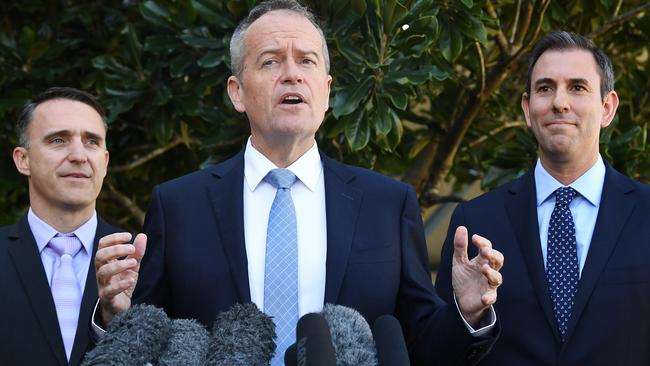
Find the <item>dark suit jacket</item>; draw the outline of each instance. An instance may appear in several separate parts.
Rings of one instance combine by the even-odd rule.
[[[395,314],[401,322],[411,351],[413,364],[473,363],[482,355],[493,341],[492,337],[473,339],[466,330],[454,305],[448,306],[435,294],[428,269],[425,240],[419,209],[413,189],[409,186],[367,170],[343,165],[323,156],[327,223],[327,246],[325,302],[349,306],[361,312],[370,323],[382,314]],[[251,302],[244,237],[243,208],[244,164],[243,151],[236,156],[220,164],[168,182],[154,188],[145,224],[148,243],[133,301],[144,302],[163,307],[171,317],[196,318],[208,327],[212,325],[218,313],[228,310],[235,303]]]
[[[50,289],[37,247],[25,215],[16,224],[0,228],[0,312],[4,315],[0,327],[0,365],[17,365],[62,366],[67,364],[64,346],[60,332],[55,308]],[[98,216],[98,226],[95,236],[94,247],[84,290],[76,336],[71,356],[70,365],[78,365],[90,345],[89,324],[94,305],[97,300],[97,291],[94,267],[94,257],[98,240],[103,236],[120,230],[108,224]]]
[[[533,171],[493,191],[457,207],[453,215],[447,240],[444,246],[436,287],[443,298],[451,298],[450,266],[453,248],[452,229],[459,225],[466,225],[471,233],[477,233],[490,239],[494,247],[504,253],[503,284],[499,289],[496,309],[502,325],[502,334],[481,365],[650,365],[650,230],[650,187],[627,178],[607,165],[603,193],[591,244],[578,287],[565,342],[561,341],[554,316],[546,279],[539,237],[534,176]]]

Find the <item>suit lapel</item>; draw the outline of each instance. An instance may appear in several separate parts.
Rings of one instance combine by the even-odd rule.
[[[561,340],[552,308],[552,304],[546,278],[539,236],[535,183],[532,169],[515,183],[510,190],[511,199],[505,203],[507,213],[521,250],[536,296],[546,318],[558,342]]]
[[[240,300],[245,303],[251,301],[249,285],[248,270],[244,232],[243,194],[244,174],[244,150],[228,161],[212,168],[212,173],[216,178],[214,184],[209,186],[208,190],[222,242],[228,259]]]
[[[338,163],[321,153],[324,170],[325,193],[327,228],[327,248],[325,303],[336,303],[346,269],[362,196],[362,191],[350,184],[355,178],[354,174],[342,164]]]
[[[572,310],[570,321],[566,336],[567,340],[571,336],[592,293],[599,277],[616,246],[620,235],[635,206],[634,200],[628,194],[634,190],[634,186],[629,181],[606,164],[606,173],[601,202],[591,242],[586,260],[578,286],[576,297]]]
[[[16,225],[15,230],[10,236],[11,242],[9,248],[9,253],[22,284],[29,299],[32,310],[40,325],[43,333],[49,344],[53,354],[60,365],[67,365],[63,341],[61,337],[54,303],[34,237],[31,232],[26,215]]]

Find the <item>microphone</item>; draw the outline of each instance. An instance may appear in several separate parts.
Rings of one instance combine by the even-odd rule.
[[[372,332],[375,341],[379,366],[410,366],[410,361],[407,348],[404,339],[401,326],[397,319],[391,315],[381,315],[373,324]]]
[[[295,348],[296,360],[295,364],[299,366],[333,366],[337,365],[331,335],[326,320],[321,314],[313,313],[308,313],[299,319],[297,326]],[[285,352],[285,361],[288,355]]]
[[[268,365],[274,354],[276,346],[274,341],[276,337],[274,324],[271,318],[259,310],[254,303],[235,304],[228,311],[220,313],[215,321],[212,333],[212,344],[210,348],[207,365],[214,366],[257,366]]]
[[[154,363],[165,348],[171,333],[171,321],[163,310],[151,305],[135,305],[113,319],[108,328],[107,332],[99,341],[96,347],[86,354],[82,363],[83,366],[100,365],[144,365],[148,363]]]
[[[370,327],[363,316],[357,311],[349,307],[339,305],[325,304],[322,314],[328,324],[335,353],[337,366],[377,366],[375,347],[372,334]]]
[[[158,366],[184,366],[188,365],[203,366],[207,364],[208,356],[208,352],[210,345],[210,336],[207,330],[195,320],[191,319],[174,319],[171,323],[171,336],[168,341],[166,348],[158,360]]]

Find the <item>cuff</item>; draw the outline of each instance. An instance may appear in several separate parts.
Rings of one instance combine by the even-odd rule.
[[[470,333],[474,337],[478,337],[487,335],[491,332],[494,327],[496,323],[496,314],[494,310],[493,306],[490,306],[488,312],[484,314],[479,323],[480,329],[475,329],[463,318],[454,293],[454,302],[462,320],[465,326]]]
[[[93,333],[94,337],[96,337],[96,339],[101,339],[104,335],[107,332],[97,324],[101,324],[100,323],[96,317],[99,304],[99,299],[98,299],[93,310],[92,316],[91,319],[91,329]]]

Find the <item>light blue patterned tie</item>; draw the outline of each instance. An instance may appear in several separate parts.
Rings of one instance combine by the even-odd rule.
[[[265,312],[273,318],[276,326],[277,344],[275,356],[271,362],[271,366],[283,365],[284,352],[295,340],[295,329],[298,317],[297,232],[295,210],[291,195],[291,187],[296,180],[296,176],[287,169],[272,169],[264,179],[278,189],[270,210],[267,233],[265,268],[264,305]]]
[[[554,311],[560,334],[564,340],[578,284],[579,274],[575,228],[569,205],[577,193],[572,187],[563,187],[555,190],[556,202],[550,221],[548,235],[547,270],[547,278]]]

